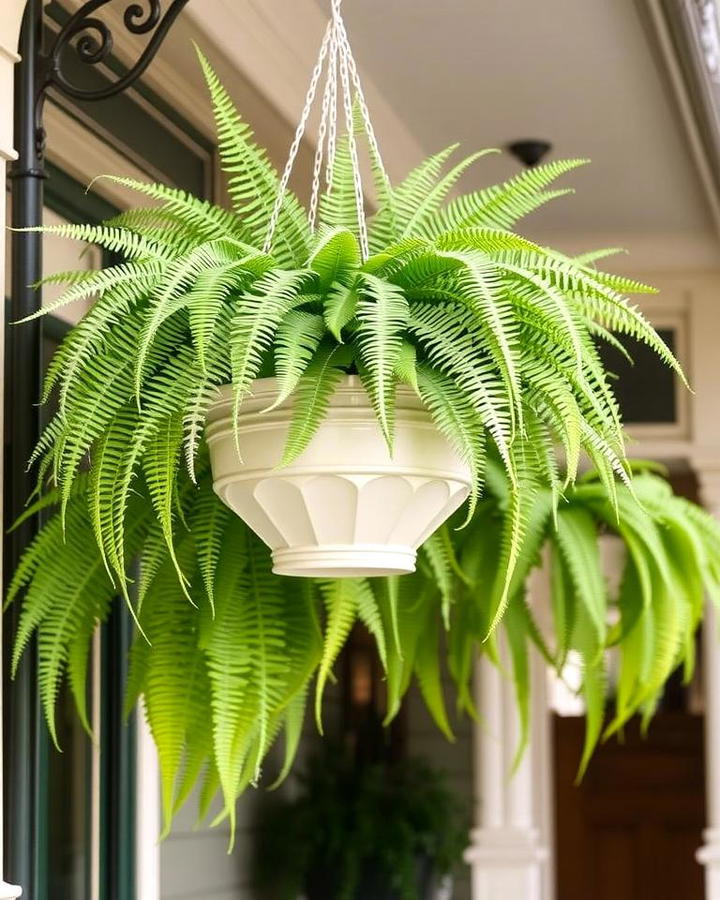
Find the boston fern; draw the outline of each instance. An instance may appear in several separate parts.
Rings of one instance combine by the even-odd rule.
[[[467,676],[469,637],[486,639],[507,609],[509,623],[519,616],[513,605],[536,530],[540,496],[549,517],[573,492],[582,453],[598,471],[597,499],[627,526],[637,518],[617,407],[596,344],[626,334],[645,342],[679,373],[673,356],[625,295],[651,289],[595,268],[600,253],[573,260],[513,233],[515,222],[561,192],[549,186],[582,162],[576,159],[536,167],[497,187],[453,197],[456,183],[478,154],[447,169],[454,147],[427,159],[392,191],[378,174],[379,207],[369,222],[369,257],[362,253],[349,139],[340,140],[315,233],[300,202],[289,192],[283,195],[271,241],[266,245],[279,189],[279,178],[202,55],[217,126],[218,146],[233,207],[228,211],[167,186],[115,178],[152,202],[97,226],[59,225],[44,230],[98,245],[123,258],[105,270],[59,273],[48,280],[66,289],[43,313],[92,297],[93,307],[63,341],[49,368],[43,398],[56,392],[58,408],[32,456],[38,471],[38,508],[57,504],[59,509],[21,560],[9,597],[25,592],[14,665],[33,633],[38,633],[40,692],[50,728],[60,683],[66,675],[85,721],[85,679],[91,634],[120,594],[138,622],[127,703],[144,695],[163,770],[166,821],[202,772],[206,799],[221,787],[231,819],[235,796],[259,774],[260,764],[280,729],[287,729],[288,764],[299,737],[304,697],[312,674],[318,672],[318,699],[349,630],[359,617],[375,636],[396,707],[415,666],[429,703],[437,710],[438,627],[450,625],[454,667]],[[392,448],[395,389],[400,382],[413,388],[471,469],[473,485],[464,519],[472,524],[458,539],[464,550],[475,534],[478,554],[497,539],[474,528],[496,481],[504,479],[504,527],[494,556],[492,585],[472,607],[451,603],[457,583],[445,566],[448,531],[428,542],[419,594],[413,580],[293,581],[272,576],[267,548],[213,495],[204,436],[205,418],[220,385],[232,384],[235,418],[256,377],[276,375],[279,402],[292,396],[293,409],[283,463],[296,459],[312,440],[339,381],[357,372],[372,402],[379,427]],[[595,662],[606,636],[594,612],[587,629],[564,627]],[[473,620],[467,632],[452,625],[463,608]],[[411,623],[403,622],[411,598],[422,607]],[[558,537],[572,519],[557,511]],[[636,576],[646,590],[646,570]]]
[[[537,484],[527,516],[522,549],[512,576],[507,607],[502,620],[524,737],[519,753],[528,737],[531,679],[528,656],[533,645],[562,679],[569,663],[581,680],[580,693],[586,706],[586,742],[579,770],[583,772],[599,739],[616,733],[637,713],[649,724],[670,675],[681,666],[687,683],[694,672],[696,634],[707,595],[717,604],[720,600],[720,527],[713,517],[693,503],[675,495],[667,481],[644,465],[634,473],[629,486],[619,484],[614,503],[608,496],[597,471],[584,474],[557,505],[549,486]],[[451,533],[446,525],[432,540],[433,570],[421,566],[418,574],[402,579],[412,596],[411,580],[416,578],[415,595],[422,596],[434,586],[435,603],[448,604],[447,664],[457,689],[458,707],[474,715],[471,682],[474,655],[477,648],[498,660],[496,634],[486,641],[493,608],[489,602],[502,576],[496,563],[512,533],[511,489],[498,464],[489,465],[487,492],[468,527]],[[402,631],[405,626],[414,635],[416,624],[408,618],[399,629],[404,669],[416,667],[422,689],[425,663],[414,655],[425,652],[422,641],[416,643]],[[621,578],[616,588],[601,562],[601,540],[619,540],[622,550]],[[450,735],[449,718],[437,680],[422,691],[438,725]],[[549,585],[537,598],[529,590],[529,575],[549,557]],[[612,716],[605,718],[609,703],[615,705]],[[616,683],[610,680],[610,670],[619,672]],[[547,592],[549,610],[541,605]],[[430,640],[437,647],[439,632]]]
[[[473,480],[469,515],[481,493],[489,447],[500,455],[513,488],[515,532],[507,550],[506,569],[509,575],[520,545],[522,522],[519,506],[525,479],[537,477],[552,484],[556,496],[575,479],[582,450],[591,458],[611,496],[616,478],[626,479],[620,418],[595,343],[623,332],[645,342],[679,372],[674,356],[621,292],[649,291],[643,285],[595,270],[591,257],[574,261],[509,231],[518,219],[558,194],[546,186],[582,161],[557,162],[525,172],[504,185],[445,201],[476,154],[442,174],[454,147],[426,160],[390,193],[380,178],[381,206],[370,222],[368,260],[361,256],[349,141],[339,143],[330,187],[320,201],[318,233],[312,234],[306,213],[292,194],[284,194],[271,246],[263,249],[279,188],[277,176],[202,56],[217,123],[219,149],[234,209],[228,212],[173,188],[116,178],[160,205],[129,211],[100,226],[58,225],[47,231],[99,245],[124,257],[124,262],[99,271],[62,273],[51,278],[69,286],[43,313],[94,296],[94,306],[61,346],[50,367],[44,396],[58,388],[59,410],[36,449],[41,485],[49,477],[58,485],[64,510],[82,462],[91,450],[91,524],[107,568],[124,594],[128,581],[124,538],[127,507],[137,473],[143,471],[165,537],[172,546],[178,471],[184,461],[192,478],[208,409],[220,384],[232,383],[235,417],[255,378],[273,371],[280,385],[276,405],[292,394],[295,403],[283,462],[295,460],[309,444],[344,373],[356,370],[367,390],[388,444],[392,448],[395,387],[401,381],[417,391],[438,425],[471,467]],[[565,451],[562,472],[553,447],[559,441]],[[500,614],[507,595],[507,580],[497,606]]]

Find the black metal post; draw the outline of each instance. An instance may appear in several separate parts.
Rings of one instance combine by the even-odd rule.
[[[33,898],[36,892],[33,846],[37,835],[38,799],[34,775],[38,720],[34,648],[30,648],[21,663],[14,682],[5,692],[6,727],[5,732],[5,786],[7,809],[12,810],[14,819],[5,830],[5,874],[9,881],[23,886],[25,896]],[[40,435],[41,323],[35,321],[21,327],[13,327],[7,349],[9,364],[4,426],[11,439],[6,442],[6,469],[5,524],[7,528],[22,512],[32,489],[31,475],[26,471],[27,461]],[[19,156],[11,170],[11,223],[14,228],[35,227],[42,223],[43,193],[42,137],[37,128],[39,74],[36,62],[42,51],[42,0],[28,0],[21,31],[20,48],[23,63],[19,65],[15,81],[14,114],[15,144]],[[31,287],[42,275],[42,242],[40,233],[24,233],[13,236],[11,262],[12,282],[9,312],[11,322],[33,313],[41,303],[40,293]],[[9,577],[36,530],[36,522],[29,521],[6,537],[4,570]],[[15,631],[20,608],[16,607],[9,611],[5,632],[10,642]]]
[[[111,54],[113,43],[111,29],[94,14],[111,0],[88,0],[70,16],[48,48],[43,48],[43,0],[27,0],[20,40],[21,61],[16,68],[15,95],[15,147],[18,157],[11,170],[12,226],[19,229],[42,225],[45,137],[41,119],[46,92],[53,90],[76,100],[102,100],[125,91],[145,72],[172,24],[189,0],[171,0],[164,14],[160,0],[127,3],[123,19],[124,27],[133,34],[150,36],[136,63],[111,83],[97,89],[74,84],[65,73],[62,61],[71,53],[90,67],[106,61]],[[40,856],[45,814],[35,778],[37,757],[43,748],[35,677],[37,661],[32,647],[25,653],[13,683],[3,672],[5,805],[4,854],[6,880],[23,886],[23,897],[37,900],[42,890],[36,865]],[[5,446],[5,529],[20,515],[35,484],[26,467],[41,431],[42,325],[39,320],[10,328],[6,349]],[[17,231],[12,235],[10,319],[11,323],[34,313],[41,305],[41,292],[31,286],[42,277],[42,234]],[[21,555],[37,531],[38,523],[29,519],[4,540],[4,572],[11,577]],[[15,604],[7,614],[4,636],[5,659],[9,660],[20,608]]]

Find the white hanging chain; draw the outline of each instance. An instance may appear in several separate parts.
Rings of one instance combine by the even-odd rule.
[[[280,183],[276,200],[268,226],[264,247],[265,252],[269,252],[282,210],[290,178],[317,93],[318,86],[327,62],[327,68],[322,96],[318,141],[314,159],[309,218],[311,229],[315,232],[319,202],[321,178],[324,164],[326,189],[332,192],[332,175],[336,157],[337,123],[341,105],[347,131],[362,257],[367,260],[369,254],[368,237],[362,182],[353,117],[353,91],[356,98],[364,131],[367,138],[374,163],[380,175],[386,194],[390,197],[390,182],[384,167],[357,69],[341,14],[341,0],[332,0],[332,15],[327,27],[312,76],[301,118],[299,122]]]
[[[311,229],[315,230],[320,191],[320,183],[323,163],[325,155],[325,144],[327,138],[327,170],[328,174],[334,161],[335,147],[335,137],[329,133],[328,122],[334,122],[337,114],[330,115],[331,108],[335,112],[337,104],[337,55],[336,36],[333,28],[330,40],[329,53],[329,66],[323,95],[320,125],[314,163],[312,188],[309,218]]]
[[[344,110],[347,136],[352,168],[361,253],[363,261],[367,259],[369,255],[367,228],[365,213],[362,183],[355,131],[351,85],[348,67],[347,54],[341,51],[339,59]]]
[[[383,162],[379,146],[370,117],[367,104],[354,57],[352,53],[343,20],[339,18],[338,25],[342,42],[344,46],[349,69],[363,122],[364,129],[368,140],[373,157],[388,194],[391,190],[391,183]]]
[[[328,76],[331,86],[331,94],[328,118],[327,159],[325,177],[326,187],[329,191],[331,186],[336,154],[337,134],[338,81],[337,76],[338,61],[337,56],[337,36],[334,37],[335,56],[331,59]]]
[[[321,46],[319,56],[314,69],[306,97],[304,108],[290,149],[288,159],[280,183],[276,200],[268,226],[264,247],[264,253],[269,252],[274,234],[282,208],[290,177],[305,130],[315,97],[319,80],[321,75],[333,32],[332,23],[329,21]]]

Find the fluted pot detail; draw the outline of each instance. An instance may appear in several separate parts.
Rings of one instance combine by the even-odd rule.
[[[232,423],[232,387],[224,385],[209,412],[207,434],[216,494],[266,542],[273,552],[274,572],[283,575],[327,577],[376,576],[414,572],[417,548],[461,505],[470,492],[470,469],[437,428],[415,392],[400,386],[397,391],[394,451],[391,457],[366,392],[356,376],[345,376],[332,398],[326,416],[306,450],[290,465],[280,468],[292,411],[292,398],[268,412],[278,393],[276,378],[257,379],[250,396],[243,401],[239,414],[239,456],[236,449]]]

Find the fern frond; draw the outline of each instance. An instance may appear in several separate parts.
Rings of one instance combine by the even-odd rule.
[[[328,581],[320,581],[319,586],[327,613],[327,620],[325,628],[323,651],[318,670],[316,687],[315,716],[319,732],[323,731],[321,710],[324,689],[338,655],[357,618],[360,596],[365,596],[370,587],[360,578],[344,578]]]
[[[357,199],[354,170],[349,138],[347,134],[343,134],[338,142],[334,158],[331,164],[327,188],[320,196],[318,212],[318,222],[327,229],[347,231],[355,235],[359,234]]]
[[[39,232],[98,246],[112,253],[120,254],[129,260],[170,262],[174,253],[157,240],[149,240],[138,234],[122,228],[100,225],[65,223],[56,225],[43,226],[21,229],[26,232]]]
[[[323,318],[319,315],[299,310],[292,310],[284,319],[277,331],[275,342],[275,368],[279,390],[277,399],[269,409],[275,408],[291,395],[318,349],[321,340],[326,333]]]
[[[285,649],[285,632],[282,616],[282,594],[279,582],[271,573],[269,553],[239,520],[231,517],[226,538],[233,543],[233,557],[224,556],[217,575],[216,588],[215,620],[206,647],[206,653],[212,693],[211,705],[214,737],[214,756],[233,835],[235,827],[235,799],[240,788],[245,764],[250,763],[252,777],[257,777],[260,762],[272,738],[271,719],[283,698],[283,686],[288,670]]]
[[[144,665],[143,692],[149,725],[158,749],[161,777],[164,834],[169,833],[175,808],[175,788],[183,761],[189,730],[198,714],[207,717],[207,703],[209,692],[205,662],[196,640],[194,609],[182,596],[173,566],[168,564],[154,582],[143,605],[142,622],[151,649],[139,659],[133,658],[133,665]],[[186,538],[179,550],[181,565],[190,566],[191,542]]]
[[[252,292],[245,293],[235,301],[230,338],[230,347],[234,404],[233,413],[236,429],[239,408],[262,364],[263,356],[270,348],[279,325],[298,301],[298,296],[307,278],[305,272],[273,270],[255,284]]]
[[[367,388],[388,447],[392,448],[393,437],[394,398],[395,382],[394,372],[402,347],[402,336],[408,324],[410,310],[403,294],[398,288],[383,280],[366,274],[362,276],[365,289],[360,296],[357,315],[360,322],[357,338],[361,359],[368,373]]]
[[[299,381],[294,394],[292,416],[280,466],[287,466],[300,456],[309,444],[320,425],[333,395],[345,373],[342,367],[350,363],[351,353],[348,348],[329,344],[321,346]]]
[[[447,713],[440,671],[438,646],[440,639],[439,618],[434,610],[430,610],[418,638],[415,660],[415,672],[423,699],[433,719],[440,730],[450,742],[455,740]]]
[[[248,234],[248,243],[261,248],[265,238],[279,188],[279,180],[264,151],[253,142],[251,129],[241,119],[229,96],[203,54],[198,50],[198,55],[212,101],[217,133],[218,147],[223,170],[229,174],[228,191],[233,201],[234,208]],[[300,204],[291,192],[287,191],[283,199],[271,252],[281,266],[297,266],[303,264],[307,258],[310,233],[308,219]]]
[[[543,190],[554,180],[579,166],[586,164],[588,160],[570,159],[541,164],[522,172],[503,184],[457,198],[450,203],[445,211],[440,213],[430,236],[435,236],[443,231],[474,226],[485,226],[493,228],[509,229],[521,218],[527,215],[549,199]]]
[[[511,479],[515,480],[515,466],[511,456],[512,428],[511,402],[496,374],[494,366],[479,351],[469,326],[472,314],[458,305],[411,303],[409,329],[418,339],[427,356],[429,363],[451,378],[466,395],[481,420],[490,433],[503,459]]]
[[[356,316],[359,299],[358,287],[354,285],[349,287],[339,284],[333,284],[328,290],[325,297],[323,313],[326,326],[328,330],[338,343],[343,343],[342,336],[342,331]]]
[[[169,554],[183,588],[188,581],[188,577],[182,570],[175,553],[174,540],[174,523],[177,493],[177,472],[183,437],[182,419],[178,412],[167,417],[148,441],[143,456],[142,466],[148,490],[157,518],[160,523]]]
[[[20,324],[42,316],[50,314],[67,305],[100,295],[111,289],[115,291],[120,286],[125,286],[135,293],[147,283],[152,283],[159,277],[162,270],[162,263],[156,260],[150,260],[116,265],[96,271],[85,272],[85,278],[73,279],[73,283],[57,298],[37,311],[13,324]]]
[[[389,201],[382,206],[373,217],[369,226],[369,241],[371,253],[375,253],[383,250],[397,241],[407,228],[419,205],[435,190],[443,168],[447,160],[457,149],[459,145],[454,144],[425,160],[400,183],[392,189]]]
[[[474,153],[456,165],[444,176],[420,199],[400,234],[401,238],[417,235],[421,237],[432,236],[428,232],[428,224],[432,232],[432,225],[442,204],[460,178],[477,160],[490,153],[499,152],[494,150],[485,150]]]
[[[360,247],[354,234],[346,228],[337,227],[322,230],[308,261],[308,267],[318,274],[321,291],[326,291],[334,284],[347,284],[361,263]]]
[[[222,209],[209,201],[200,199],[179,188],[157,183],[144,182],[128,177],[104,174],[94,180],[104,179],[131,189],[161,203],[160,211],[174,217],[182,223],[187,238],[193,237],[198,242],[222,236],[234,237],[242,240],[245,236],[243,226],[237,215],[232,212]]]

